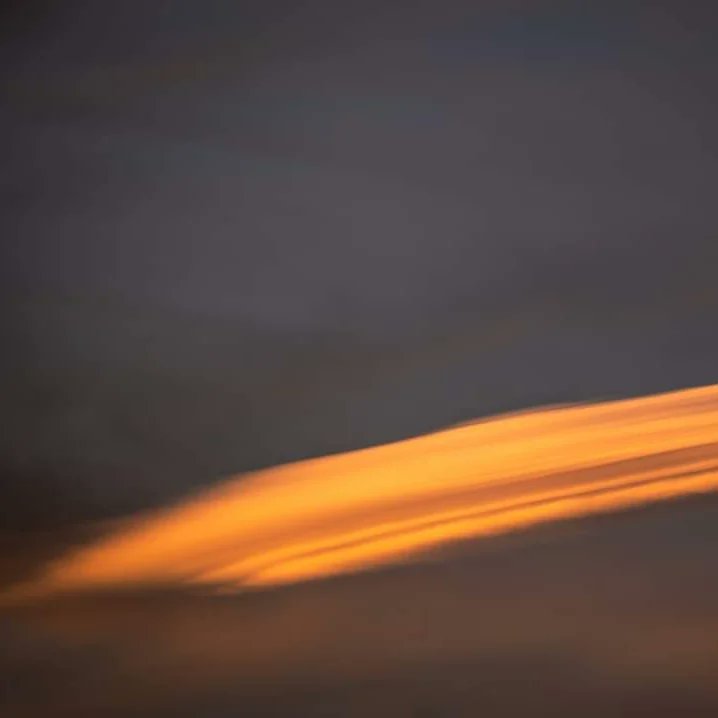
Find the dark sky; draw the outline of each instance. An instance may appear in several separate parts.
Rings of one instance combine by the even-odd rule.
[[[228,473],[408,436],[472,417],[540,404],[644,393],[717,381],[718,201],[716,10],[699,2],[341,2],[79,1],[14,3],[2,20],[1,186],[3,295],[0,460],[0,520],[6,525],[35,526],[114,514],[167,500]]]

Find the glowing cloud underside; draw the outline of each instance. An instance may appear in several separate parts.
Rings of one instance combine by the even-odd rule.
[[[548,409],[499,417],[384,446],[277,467],[231,480],[185,503],[132,521],[122,530],[49,566],[33,588],[40,592],[135,584],[218,584],[237,588],[292,582],[404,560],[414,554],[458,540],[514,531],[541,522],[614,510],[691,493],[718,490],[718,385],[631,400]]]

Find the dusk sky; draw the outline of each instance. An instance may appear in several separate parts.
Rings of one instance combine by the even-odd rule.
[[[3,291],[0,518],[8,526],[43,526],[114,515],[173,499],[230,473],[394,440],[491,413],[553,403],[621,397],[715,382],[717,357],[718,175],[715,14],[710,3],[632,2],[249,2],[78,2],[16,2],[2,17],[2,243],[0,262]]]
[[[715,718],[718,714],[718,60],[717,3],[686,0],[17,0],[0,4],[0,425],[0,715],[6,718],[521,718],[532,717]]]

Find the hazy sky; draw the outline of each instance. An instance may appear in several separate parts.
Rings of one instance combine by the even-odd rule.
[[[709,3],[629,2],[249,2],[18,2],[2,21],[2,245],[0,259],[4,297],[0,460],[2,521],[24,525],[104,515],[167,499],[227,473],[407,436],[475,416],[543,403],[633,394],[717,381],[718,177],[715,17]]]

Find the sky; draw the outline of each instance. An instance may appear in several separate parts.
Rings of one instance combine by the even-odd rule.
[[[578,2],[269,2],[35,2],[9,4],[2,19],[0,128],[4,149],[0,170],[2,318],[0,476],[0,520],[5,526],[39,527],[110,516],[170,501],[228,474],[399,439],[479,416],[538,405],[640,394],[716,382],[718,178],[715,13],[708,3]]]

